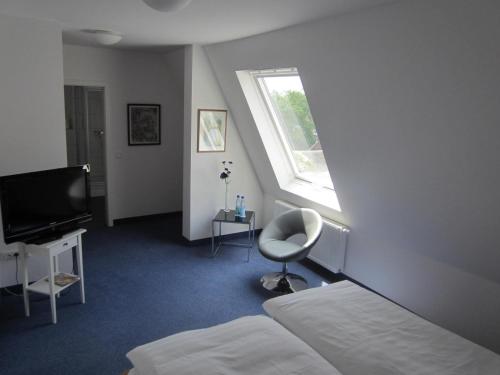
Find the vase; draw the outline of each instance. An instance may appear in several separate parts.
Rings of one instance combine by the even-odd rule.
[[[228,191],[229,181],[227,177],[225,180],[225,205],[224,212],[229,212],[230,210],[228,206]]]

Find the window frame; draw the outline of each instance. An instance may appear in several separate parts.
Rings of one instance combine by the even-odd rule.
[[[297,68],[284,68],[282,69],[273,69],[250,71],[250,76],[252,77],[273,124],[274,128],[278,135],[278,137],[287,157],[287,159],[295,178],[303,182],[325,189],[335,191],[332,179],[330,174],[330,181],[333,186],[328,186],[316,183],[304,177],[299,171],[294,158],[290,142],[283,128],[284,126],[280,121],[278,113],[280,113],[270,95],[270,91],[265,81],[265,78],[270,77],[293,77],[297,76],[300,80],[302,85],[302,80]],[[309,109],[310,109],[308,100],[304,89],[304,93]],[[314,125],[316,129],[316,124],[314,121]]]

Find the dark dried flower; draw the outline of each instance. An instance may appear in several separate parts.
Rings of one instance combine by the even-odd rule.
[[[229,165],[231,165],[234,163],[231,161],[222,161],[224,168],[221,174],[220,175],[220,179],[224,179],[225,180],[230,177],[228,176],[232,173],[231,172],[229,169]],[[226,182],[228,182],[227,180]]]

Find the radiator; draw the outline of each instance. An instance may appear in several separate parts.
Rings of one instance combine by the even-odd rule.
[[[350,231],[348,227],[342,224],[333,221],[323,217],[323,229],[321,237],[312,249],[308,256],[309,259],[329,270],[336,273],[344,270],[348,236]],[[297,207],[289,203],[277,199],[274,204],[274,217],[284,212]],[[301,239],[299,238],[292,239],[290,240],[300,243]]]

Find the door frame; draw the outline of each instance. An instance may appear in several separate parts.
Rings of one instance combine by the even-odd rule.
[[[105,200],[105,208],[106,222],[108,227],[112,227],[114,224],[114,218],[111,211],[110,198],[111,193],[109,173],[110,169],[109,161],[110,157],[109,153],[110,151],[108,133],[111,122],[111,112],[109,106],[110,101],[109,98],[109,84],[104,82],[88,80],[74,79],[68,79],[64,79],[64,86],[98,87],[103,88],[104,92],[103,98],[104,102],[104,136],[103,143],[104,151],[103,149],[104,160]]]

